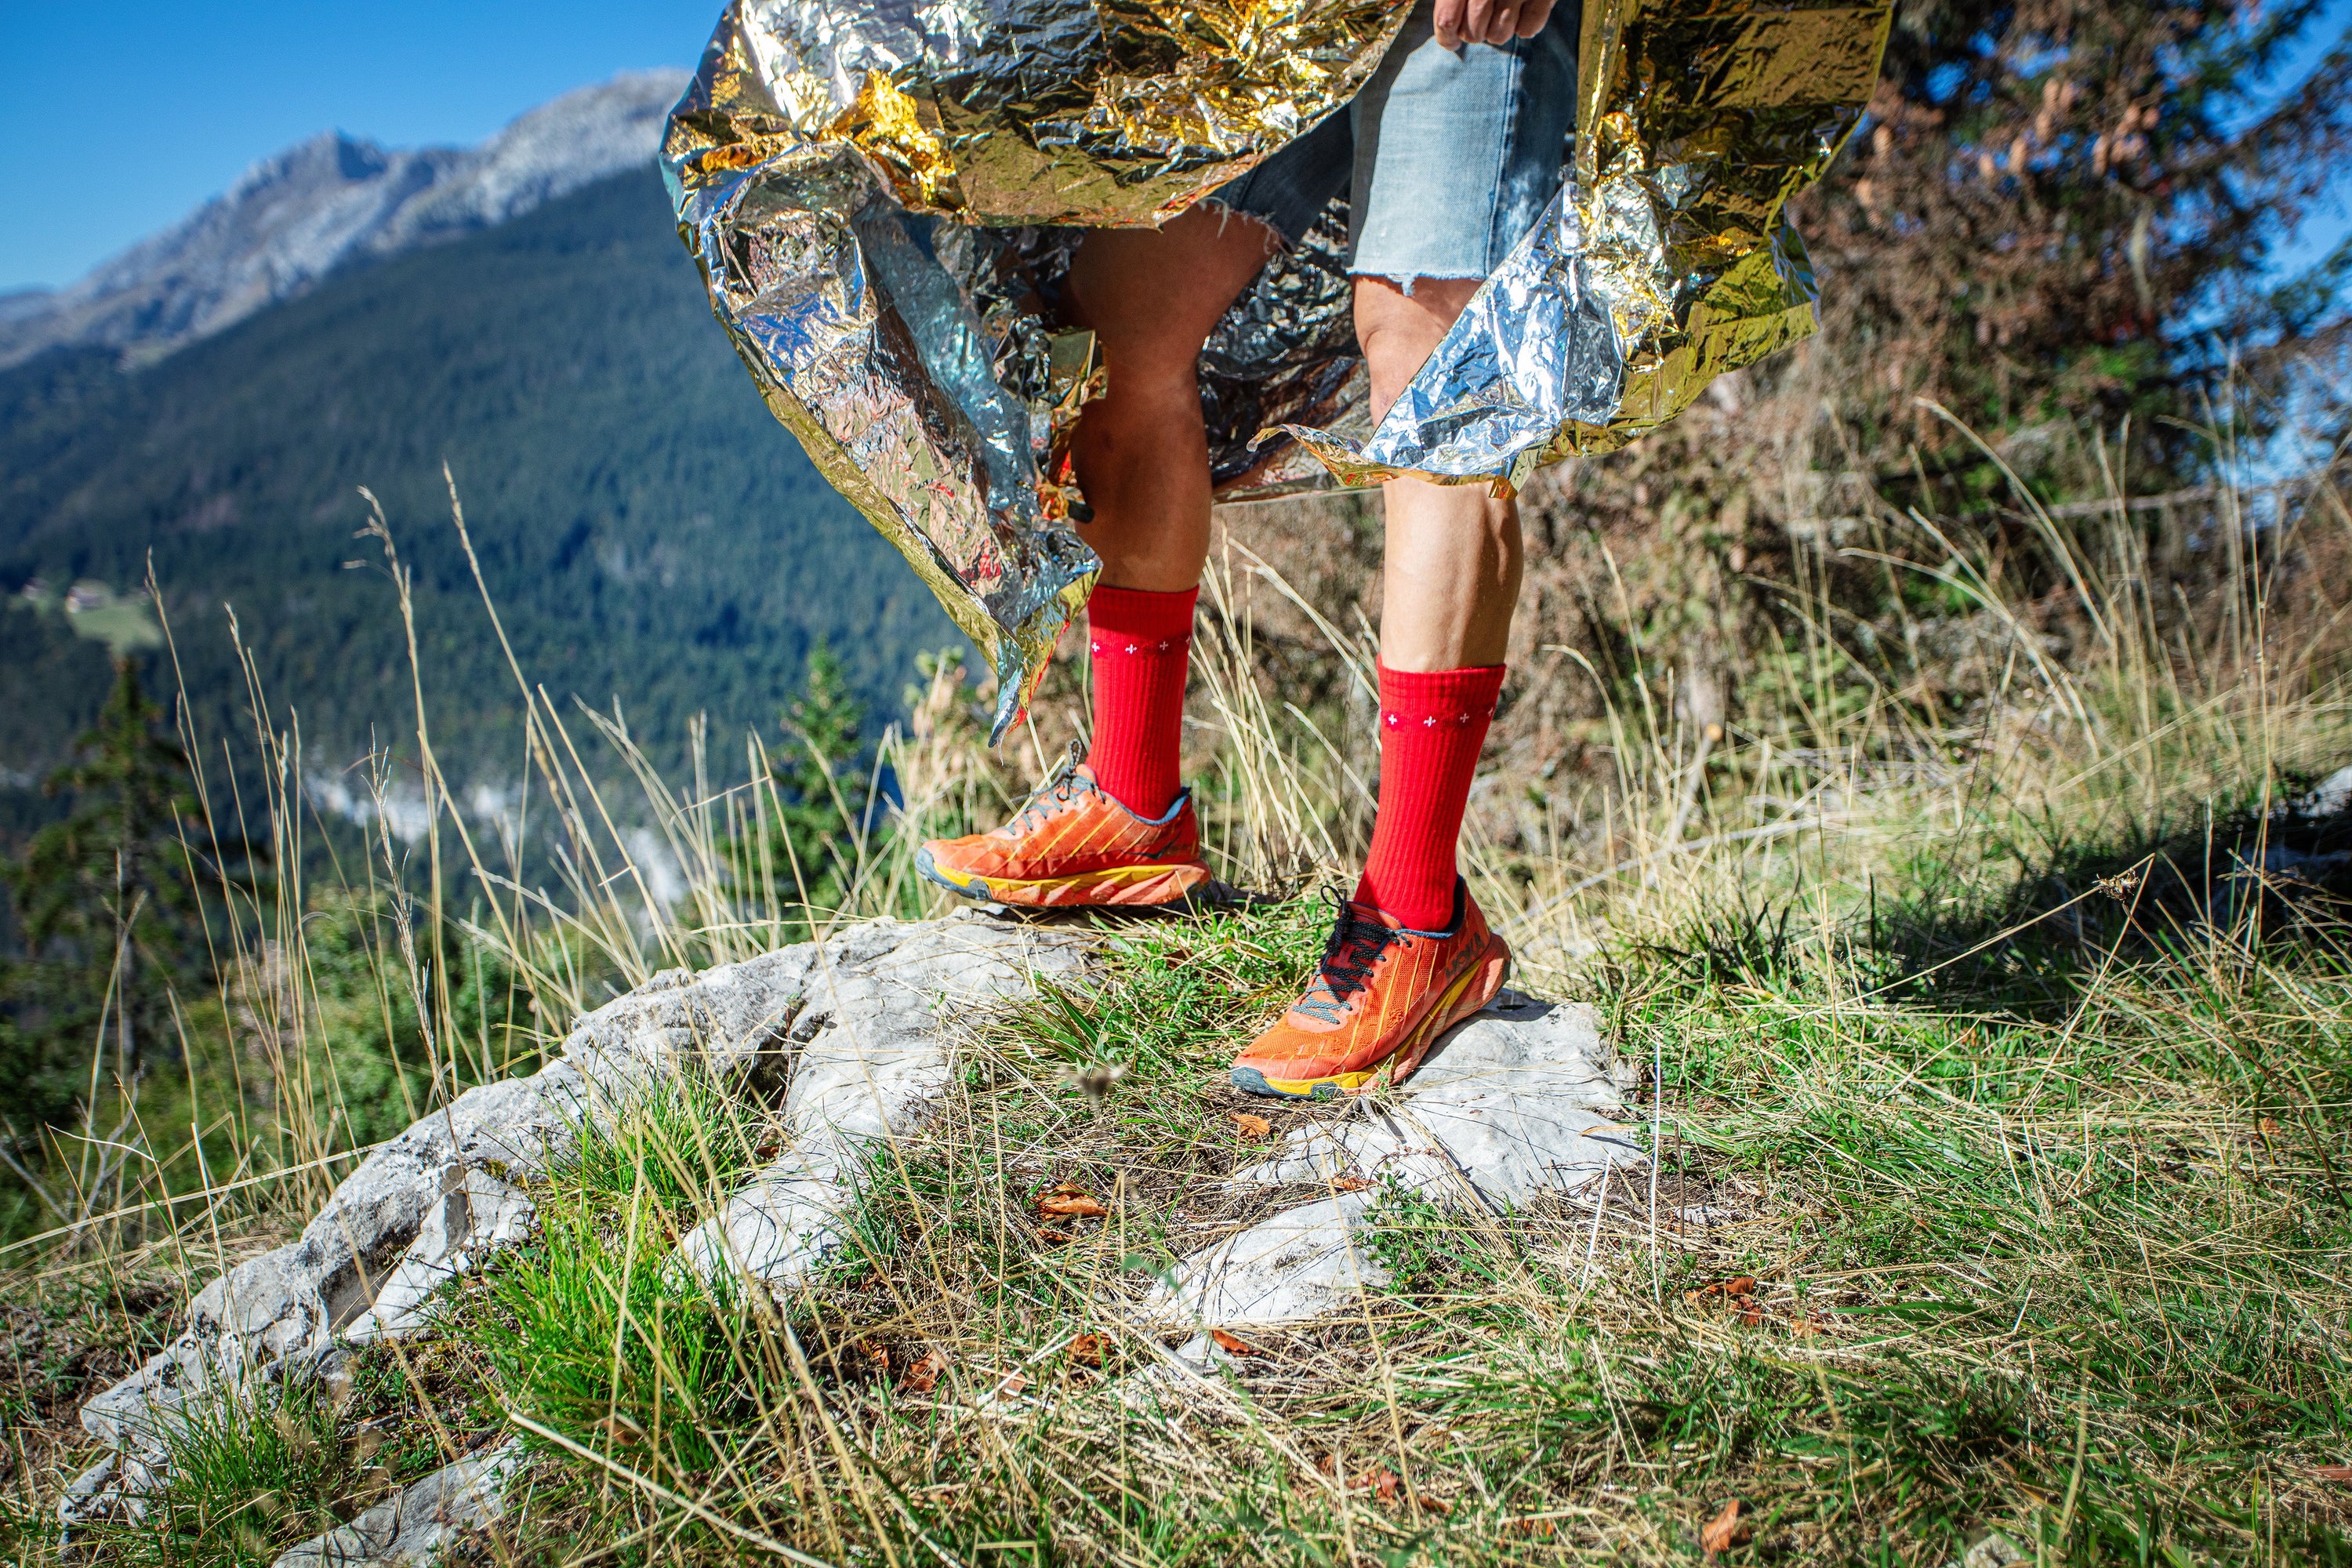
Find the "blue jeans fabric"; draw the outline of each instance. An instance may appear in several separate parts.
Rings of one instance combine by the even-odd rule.
[[[1211,199],[1264,222],[1294,246],[1342,191],[1349,195],[1349,272],[1397,279],[1486,278],[1534,225],[1560,184],[1574,121],[1579,8],[1573,2],[1557,8],[1538,35],[1497,47],[1476,42],[1449,52],[1433,38],[1433,0],[1421,0],[1371,79],[1348,108],[1331,115],[1249,173],[1214,192]]]

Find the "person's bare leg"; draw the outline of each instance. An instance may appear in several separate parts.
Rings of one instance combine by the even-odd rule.
[[[1078,481],[1096,516],[1077,531],[1104,561],[1103,585],[1177,593],[1198,585],[1209,544],[1211,490],[1197,377],[1199,353],[1208,333],[1272,254],[1272,231],[1245,217],[1196,206],[1158,229],[1097,230],[1086,236],[1069,276],[1079,323],[1095,331],[1108,374],[1107,395],[1087,405],[1073,446]]]
[[[1508,973],[1509,946],[1494,932],[1458,876],[1458,839],[1477,760],[1502,684],[1509,623],[1520,577],[1520,539],[1515,506],[1492,500],[1486,486],[1444,487],[1402,479],[1385,485],[1386,543],[1379,680],[1380,784],[1372,834],[1356,890],[1339,913],[1328,957],[1302,999],[1234,1058],[1231,1081],[1244,1092],[1299,1099],[1360,1090],[1387,1071],[1392,1083],[1410,1074],[1435,1037],[1492,1000]],[[1355,326],[1367,360],[1375,415],[1385,414],[1476,289],[1475,281],[1418,279],[1412,295],[1384,279],[1359,278],[1354,290]]]
[[[1076,319],[1095,331],[1108,374],[1107,395],[1085,406],[1073,446],[1078,481],[1095,515],[1076,530],[1105,563],[1086,615],[1092,690],[1092,734],[1084,767],[1036,795],[1004,828],[924,844],[916,856],[919,873],[963,895],[1037,908],[1161,906],[1191,896],[1212,878],[1201,853],[1198,818],[1181,783],[1181,718],[1195,597],[1208,547],[1211,492],[1196,367],[1204,338],[1272,253],[1272,231],[1248,219],[1196,208],[1158,230],[1095,230],[1080,245],[1069,275]]]
[[[1401,479],[1383,486],[1386,517],[1381,651],[1382,663],[1398,671],[1428,671],[1501,665],[1506,658],[1510,623],[1520,584],[1523,551],[1516,500],[1495,500],[1484,485],[1444,486]],[[1386,279],[1358,278],[1354,293],[1355,321],[1369,369],[1375,420],[1385,414],[1435,347],[1480,284],[1478,279],[1418,279],[1411,295]]]

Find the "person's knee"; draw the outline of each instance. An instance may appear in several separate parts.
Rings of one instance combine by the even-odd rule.
[[[1125,401],[1129,393],[1169,394],[1194,389],[1203,338],[1169,331],[1160,323],[1129,318],[1095,327],[1101,362],[1109,371],[1113,397]]]
[[[1484,280],[1475,279],[1415,279],[1409,290],[1392,279],[1359,276],[1353,295],[1356,331],[1372,385],[1376,416],[1382,414],[1438,345]]]
[[[1192,378],[1204,341],[1230,305],[1276,248],[1271,230],[1237,214],[1204,214],[1196,208],[1181,216],[1160,230],[1104,230],[1088,234],[1073,264],[1071,282],[1076,321],[1094,331],[1113,374],[1149,384],[1179,384]]]

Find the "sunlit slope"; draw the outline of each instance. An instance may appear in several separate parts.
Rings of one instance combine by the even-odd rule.
[[[0,590],[38,574],[53,589],[79,577],[132,586],[152,551],[191,692],[208,728],[237,724],[245,702],[223,605],[231,605],[272,698],[299,706],[313,763],[350,761],[375,736],[404,743],[413,728],[404,636],[379,544],[352,537],[369,515],[358,486],[375,491],[415,577],[420,647],[436,747],[457,782],[511,777],[516,693],[450,523],[441,463],[454,471],[486,577],[525,671],[566,708],[572,695],[608,711],[617,698],[634,732],[667,763],[677,758],[698,710],[732,744],[748,723],[771,732],[813,639],[829,638],[868,700],[892,705],[918,649],[955,640],[928,594],[768,416],[708,311],[653,172],[607,179],[494,231],[362,268],[135,374],[96,354],[57,353],[0,374]],[[16,776],[46,763],[84,714],[45,710],[36,690],[0,719],[0,763]],[[59,700],[82,705],[103,679],[55,681]],[[65,637],[56,617],[18,640]]]

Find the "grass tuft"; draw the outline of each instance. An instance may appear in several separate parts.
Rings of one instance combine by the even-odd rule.
[[[390,1479],[376,1460],[376,1445],[367,1435],[352,1433],[338,1417],[338,1401],[314,1378],[290,1377],[221,1401],[191,1400],[163,1435],[172,1465],[169,1478],[137,1518],[118,1516],[97,1523],[88,1541],[105,1559],[133,1568],[266,1568],[288,1547],[344,1521],[389,1489]]]

